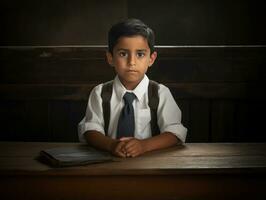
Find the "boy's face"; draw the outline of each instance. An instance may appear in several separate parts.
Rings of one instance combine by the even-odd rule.
[[[157,56],[156,52],[150,54],[150,49],[147,41],[144,37],[140,36],[133,36],[131,37],[123,37],[119,38],[118,42],[115,46],[113,50],[113,55],[108,52],[107,55],[107,59],[109,64],[114,67],[119,78],[122,83],[126,88],[131,90],[135,88],[143,78],[147,70],[154,62]]]

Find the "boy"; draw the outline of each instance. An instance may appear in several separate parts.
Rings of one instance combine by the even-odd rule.
[[[186,134],[187,129],[181,124],[181,112],[174,100],[168,88],[162,84],[158,84],[158,91],[159,101],[156,115],[159,129],[155,137],[151,130],[151,110],[149,106],[149,96],[148,94],[149,80],[145,74],[147,70],[154,62],[158,54],[154,49],[154,34],[152,30],[140,20],[134,19],[129,19],[113,26],[108,33],[108,51],[106,54],[108,63],[114,68],[117,74],[111,85],[110,111],[109,126],[107,131],[103,130],[106,122],[104,115],[103,102],[102,94],[103,84],[98,85],[91,91],[85,116],[79,124],[79,137],[81,141],[86,141],[91,145],[102,150],[106,150],[119,157],[135,157],[149,151],[165,148],[185,142]]]

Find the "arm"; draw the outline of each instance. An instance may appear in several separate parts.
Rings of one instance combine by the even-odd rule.
[[[165,132],[158,135],[144,140],[144,152],[148,152],[149,151],[161,149],[173,146],[182,143],[175,135],[170,132]]]
[[[182,143],[175,135],[169,132],[164,132],[159,135],[149,138],[142,140],[141,140],[134,138],[123,138],[120,140],[128,142],[126,143],[124,147],[126,154],[127,157],[135,157],[150,151],[157,150],[173,146]]]
[[[162,85],[161,84],[158,92],[160,101],[159,102],[157,114],[158,120],[158,124],[161,131],[162,131],[160,135],[149,138],[142,140],[132,138],[128,138],[122,139],[128,142],[125,147],[127,154],[125,155],[134,157],[149,151],[166,148],[177,144],[181,144],[185,141],[186,133],[186,129],[181,123],[181,112],[175,101],[168,88]]]
[[[124,157],[125,157],[125,155],[123,151],[123,148],[125,144],[125,141],[121,141],[113,139],[109,137],[104,136],[103,134],[99,132],[94,130],[91,130],[84,133],[84,136],[88,144],[99,149],[108,151],[117,156]]]

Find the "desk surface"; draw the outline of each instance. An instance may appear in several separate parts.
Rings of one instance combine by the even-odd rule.
[[[158,151],[151,152],[136,158],[116,158],[116,162],[93,164],[85,166],[54,169],[39,162],[35,158],[41,150],[49,148],[66,146],[81,145],[77,143],[40,143],[0,142],[0,197],[3,199],[62,199],[69,200],[74,199],[78,200],[93,199],[100,200],[113,199],[142,200],[153,199],[157,200],[190,199],[239,199],[243,197],[253,199],[266,199],[266,144],[244,143],[235,144],[231,143],[192,143]]]
[[[41,150],[56,147],[62,147],[83,145],[78,143],[65,143],[11,142],[0,142],[0,174],[18,173],[19,174],[53,174],[63,173],[69,175],[77,174],[86,175],[116,175],[152,174],[150,175],[161,174],[200,173],[243,173],[266,172],[266,143],[188,143],[183,146],[178,146],[158,151],[151,152],[136,158],[115,158],[115,162],[101,163],[84,166],[63,168],[58,170],[41,163],[35,159]]]

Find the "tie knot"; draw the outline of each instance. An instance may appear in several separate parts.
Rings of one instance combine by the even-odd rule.
[[[132,104],[133,101],[136,97],[134,93],[132,93],[126,92],[124,96],[123,97],[123,98],[125,102],[125,103],[130,104]]]

